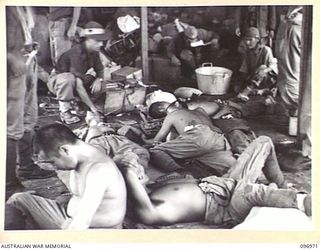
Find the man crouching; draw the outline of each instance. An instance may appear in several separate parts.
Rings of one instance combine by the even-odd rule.
[[[36,225],[41,229],[57,229],[80,230],[91,228],[121,228],[126,211],[126,188],[124,180],[120,172],[114,162],[107,156],[98,149],[82,141],[66,126],[59,124],[52,124],[39,129],[36,133],[34,140],[34,149],[36,153],[36,162],[46,169],[71,171],[70,178],[70,190],[72,197],[66,206],[52,200],[28,193],[19,193],[15,194],[8,200],[7,204],[19,210]]]

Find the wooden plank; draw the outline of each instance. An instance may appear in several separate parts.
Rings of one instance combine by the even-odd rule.
[[[149,84],[149,67],[148,48],[148,24],[147,7],[141,7],[141,50],[142,64],[143,78],[144,84]]]

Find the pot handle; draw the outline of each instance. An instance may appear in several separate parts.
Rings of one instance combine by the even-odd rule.
[[[202,64],[202,67],[213,67],[213,63],[209,62],[206,62]]]

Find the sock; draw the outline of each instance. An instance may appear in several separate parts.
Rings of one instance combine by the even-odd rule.
[[[71,103],[68,101],[59,101],[59,108],[60,112],[64,113],[65,112],[66,112],[71,109],[72,109]]]

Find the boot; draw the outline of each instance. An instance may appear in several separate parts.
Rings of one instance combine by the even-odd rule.
[[[77,116],[72,114],[70,110],[69,110],[65,112],[60,112],[60,117],[61,121],[68,125],[73,124],[80,122],[80,118]]]
[[[13,194],[18,192],[22,192],[24,189],[24,187],[20,182],[16,176],[16,166],[17,156],[16,152],[17,148],[17,140],[12,140],[14,139],[7,138],[7,144],[6,165],[6,192],[5,197],[6,195],[6,200]]]
[[[32,159],[33,153],[32,137],[32,133],[30,132],[25,132],[22,138],[19,140],[18,145],[19,167],[17,171],[17,175],[19,179],[23,180],[34,179],[39,179],[48,178],[56,175],[55,171],[50,171],[41,169],[40,167],[36,165]]]

